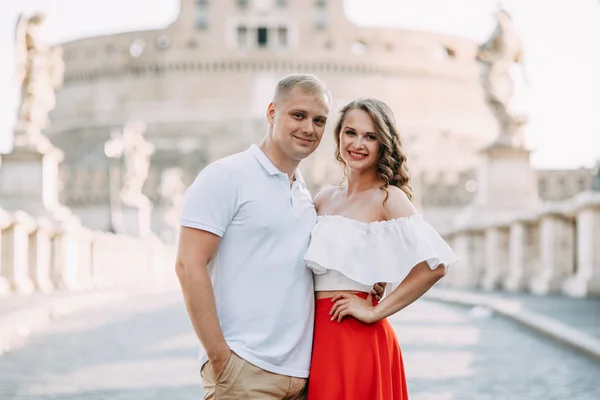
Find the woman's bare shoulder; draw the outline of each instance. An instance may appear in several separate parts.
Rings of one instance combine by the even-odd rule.
[[[341,186],[333,186],[331,187],[325,188],[320,191],[315,197],[313,201],[317,210],[322,206],[328,202],[333,196],[341,190]]]
[[[414,205],[403,190],[395,186],[390,186],[384,190],[386,190],[388,195],[387,200],[383,206],[386,219],[391,219],[407,217],[418,213]]]

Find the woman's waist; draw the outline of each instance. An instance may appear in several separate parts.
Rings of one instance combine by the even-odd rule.
[[[315,290],[315,300],[331,299],[340,293],[347,293],[354,294],[360,297],[365,298],[367,297],[368,293],[367,291],[351,290]]]

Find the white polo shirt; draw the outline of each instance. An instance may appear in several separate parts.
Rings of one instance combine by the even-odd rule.
[[[309,242],[311,229],[316,222],[316,213],[310,194],[298,170],[291,189],[288,176],[277,169],[257,146],[252,145],[248,150],[216,161],[202,170],[187,191],[181,217],[181,225],[211,232],[222,237],[217,253],[208,268],[214,289],[218,316],[225,339],[232,350],[247,361],[269,372],[296,377],[308,377],[312,345],[314,309],[314,291],[312,274],[303,261]],[[200,355],[201,366],[208,359],[203,348]]]

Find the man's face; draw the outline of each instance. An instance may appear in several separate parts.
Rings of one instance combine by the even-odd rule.
[[[270,103],[267,113],[267,119],[272,128],[271,140],[283,156],[295,161],[299,161],[307,157],[318,147],[324,132],[329,110],[329,102],[326,95],[313,94],[300,88],[293,88],[288,95],[276,104]]]

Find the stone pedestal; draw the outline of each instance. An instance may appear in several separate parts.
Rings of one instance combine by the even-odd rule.
[[[488,147],[481,152],[481,159],[478,170],[477,182],[478,186],[473,203],[466,207],[464,211],[460,213],[454,221],[456,226],[468,226],[474,224],[483,224],[493,219],[509,217],[517,211],[521,211],[525,209],[532,209],[539,205],[539,199],[536,174],[530,163],[530,150],[506,146],[497,143]]]
[[[41,217],[56,221],[71,219],[77,220],[70,210],[59,203],[59,164],[63,158],[62,152],[47,141],[42,141],[37,145],[15,146],[11,153],[3,155],[3,163],[0,169],[0,206],[8,210],[14,211],[19,210],[23,211],[35,218]]]
[[[121,220],[119,232],[120,233],[136,237],[147,237],[152,236],[151,224],[152,218],[152,204],[148,199],[144,199],[144,201],[141,201],[136,205],[121,204],[120,214]]]
[[[574,275],[565,282],[562,287],[562,291],[566,294],[573,297],[584,297],[590,294],[596,295],[600,295],[600,191],[584,193],[578,196],[578,207],[576,219],[577,233],[577,263]]]

